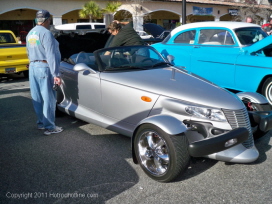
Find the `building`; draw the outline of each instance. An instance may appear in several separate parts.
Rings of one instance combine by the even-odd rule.
[[[41,9],[47,9],[52,15],[53,25],[57,25],[67,23],[84,22],[88,22],[90,19],[80,19],[78,13],[82,6],[89,0],[49,0],[45,1],[41,0],[30,0],[26,1],[8,0],[10,1],[1,0],[0,15],[0,29],[8,29],[13,31],[18,36],[24,37],[29,30],[35,25],[34,19],[37,11]],[[182,22],[182,0],[119,0],[122,4],[118,11],[114,14],[114,18],[118,20],[129,18],[133,19],[135,28],[137,30],[143,30],[142,25],[147,22],[157,23],[167,29],[171,29]],[[255,2],[259,8],[266,9],[269,13],[271,8],[269,0],[256,0],[260,2],[253,0],[246,0],[247,4],[239,2],[242,0],[186,0],[186,23],[201,21],[232,21],[237,14],[240,8],[244,8],[245,5],[250,6],[250,2]],[[105,0],[94,0],[101,8],[105,8],[107,1]],[[258,17],[260,25],[266,20],[267,16],[263,15],[262,11]],[[103,19],[95,19],[99,22],[103,22]]]

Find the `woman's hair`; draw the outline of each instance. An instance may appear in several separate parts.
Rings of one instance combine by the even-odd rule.
[[[116,22],[112,22],[112,24],[111,22],[107,28],[109,31],[114,31],[115,30],[119,31],[122,27],[122,25],[121,24]]]

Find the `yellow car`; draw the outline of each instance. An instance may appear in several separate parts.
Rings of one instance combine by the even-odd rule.
[[[17,39],[13,32],[9,30],[0,30],[0,76],[4,76],[8,74],[12,74],[16,73],[19,74],[23,73],[25,77],[28,77],[28,66],[29,62],[27,54],[26,46],[22,44],[19,44]]]

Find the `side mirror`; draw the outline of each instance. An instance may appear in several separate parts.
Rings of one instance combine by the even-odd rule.
[[[172,55],[167,55],[167,59],[171,64],[174,60],[176,58]]]
[[[91,74],[96,74],[97,72],[88,66],[84,63],[80,63],[76,64],[73,68],[74,71],[79,71],[77,72],[82,71],[88,70]]]

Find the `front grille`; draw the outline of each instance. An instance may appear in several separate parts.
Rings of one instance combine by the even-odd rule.
[[[232,128],[233,129],[240,127],[244,127],[248,129],[249,133],[249,135],[248,139],[244,142],[242,144],[244,147],[249,148],[253,147],[254,143],[252,131],[251,126],[246,108],[238,110],[231,110],[223,109],[223,111],[226,117]]]

